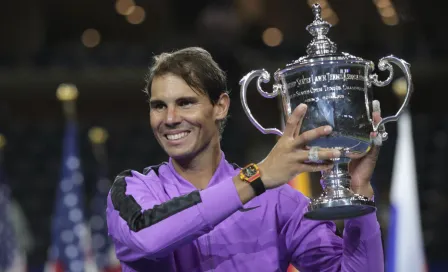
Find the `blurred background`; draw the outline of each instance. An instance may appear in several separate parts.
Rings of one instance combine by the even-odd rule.
[[[447,249],[448,239],[446,210],[448,206],[448,181],[445,174],[448,151],[448,109],[444,96],[448,57],[448,40],[443,17],[447,10],[435,3],[412,0],[224,0],[207,1],[153,0],[65,1],[43,0],[24,0],[20,1],[3,1],[0,13],[0,131],[3,135],[2,146],[2,179],[4,191],[0,196],[2,206],[10,208],[0,210],[0,230],[12,225],[11,233],[1,238],[0,261],[6,264],[14,251],[18,271],[42,271],[54,257],[63,255],[82,261],[80,251],[69,247],[76,237],[85,237],[87,253],[92,263],[99,262],[101,267],[111,266],[108,256],[98,261],[99,254],[110,254],[100,209],[111,180],[124,169],[139,170],[167,159],[150,132],[146,97],[142,91],[145,86],[145,76],[153,55],[190,46],[200,46],[208,50],[227,73],[232,102],[229,122],[223,135],[222,147],[228,160],[241,165],[264,158],[275,143],[276,136],[262,134],[251,124],[241,108],[238,82],[247,73],[255,69],[265,68],[271,73],[304,55],[312,36],[304,29],[314,19],[309,5],[320,2],[324,19],[333,24],[328,37],[338,45],[338,49],[377,63],[380,58],[392,54],[410,62],[415,89],[410,105],[417,167],[421,220],[426,258],[431,271],[446,271],[448,264]],[[388,123],[389,140],[383,145],[374,176],[378,214],[385,236],[387,237],[389,196],[397,133],[396,123]],[[255,90],[255,84],[251,84],[248,100],[253,114],[266,127],[281,127],[278,99],[265,99]],[[395,114],[401,104],[391,84],[382,88],[374,87],[374,98],[381,100],[382,116]],[[56,91],[61,85],[79,90],[75,104],[76,112],[56,97]],[[63,187],[68,176],[75,180],[76,189]],[[58,232],[60,225],[73,224],[73,232]],[[51,250],[57,243],[66,245],[66,251]],[[317,196],[322,190],[313,185],[312,194]],[[271,90],[272,82],[264,85],[265,90]],[[100,130],[92,131],[92,127],[102,127],[107,134]],[[79,271],[79,263],[69,271]],[[385,79],[387,73],[379,72],[380,78]]]

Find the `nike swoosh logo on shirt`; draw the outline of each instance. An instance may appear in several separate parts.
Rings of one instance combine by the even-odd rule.
[[[248,208],[242,208],[238,210],[242,212],[247,212],[251,210],[253,210],[260,207],[260,205],[257,206]]]

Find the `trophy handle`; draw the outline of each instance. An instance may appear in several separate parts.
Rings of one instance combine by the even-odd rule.
[[[374,124],[374,131],[376,132],[382,126],[383,128],[385,124],[392,121],[397,121],[399,117],[403,111],[408,105],[413,89],[412,77],[410,71],[410,64],[405,61],[394,56],[392,55],[380,59],[378,66],[379,70],[383,71],[388,70],[390,73],[388,78],[384,81],[380,81],[377,74],[373,74],[369,76],[370,81],[376,86],[381,87],[388,85],[392,81],[393,75],[393,68],[390,63],[397,65],[404,73],[406,79],[407,85],[407,91],[403,102],[401,106],[395,115],[382,118],[382,120],[375,126]],[[385,137],[387,137],[387,133],[383,132]]]
[[[281,88],[281,84],[274,84],[272,93],[268,93],[262,90],[261,86],[261,82],[266,83],[270,82],[270,74],[264,69],[259,70],[255,70],[250,72],[240,80],[239,84],[241,85],[241,89],[240,96],[243,108],[246,114],[251,122],[258,130],[264,134],[275,134],[281,136],[284,134],[278,128],[264,128],[253,116],[248,106],[247,101],[247,88],[251,80],[258,77],[257,84],[257,89],[262,96],[266,98],[273,98],[277,96],[280,92]]]

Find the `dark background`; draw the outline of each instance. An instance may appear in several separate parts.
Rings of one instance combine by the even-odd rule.
[[[2,2],[0,12],[0,131],[8,140],[5,157],[5,168],[11,183],[13,197],[20,203],[29,221],[35,244],[28,257],[31,266],[45,262],[50,241],[50,222],[54,196],[59,176],[64,118],[60,101],[56,99],[55,92],[59,84],[67,82],[76,84],[80,94],[77,104],[78,115],[81,128],[81,151],[88,196],[92,195],[95,166],[87,132],[92,126],[101,126],[107,129],[110,136],[108,143],[110,178],[127,168],[141,170],[146,166],[166,160],[166,156],[159,148],[150,131],[146,98],[142,91],[145,85],[145,75],[153,55],[189,46],[201,46],[208,50],[227,73],[232,101],[230,120],[223,136],[223,147],[228,159],[242,165],[250,161],[261,160],[275,143],[275,136],[261,134],[248,120],[241,108],[238,81],[247,73],[254,69],[265,68],[271,73],[305,54],[305,49],[311,37],[304,28],[313,20],[308,2],[304,0],[228,0],[210,1],[138,0],[134,2],[146,11],[145,20],[140,24],[131,24],[115,10],[115,1],[87,1],[22,0]],[[448,205],[447,159],[448,107],[445,100],[448,53],[448,41],[442,1],[392,0],[399,22],[395,25],[384,24],[377,8],[384,1],[332,0],[328,2],[339,19],[328,34],[341,51],[377,62],[381,57],[392,54],[404,59],[410,63],[415,89],[410,105],[413,121],[421,210],[426,256],[430,265],[438,265],[447,262],[446,246],[448,242],[445,211]],[[390,183],[396,136],[396,124],[386,124],[390,137],[383,147],[374,178],[383,229],[387,229],[387,215]],[[262,98],[251,83],[249,103],[256,118],[267,127],[280,127],[280,112],[276,101]],[[383,116],[394,114],[400,105],[390,86],[382,88],[374,88],[374,96],[381,101]],[[263,30],[276,26],[283,34],[282,42],[277,46],[272,47],[265,44],[262,38]],[[89,28],[97,29],[101,36],[99,44],[92,48],[84,46],[81,40],[82,33]],[[267,90],[271,89],[271,82],[263,87]]]

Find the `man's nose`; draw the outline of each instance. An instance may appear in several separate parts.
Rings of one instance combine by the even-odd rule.
[[[166,116],[166,120],[165,121],[167,125],[173,125],[177,124],[181,122],[181,119],[179,114],[176,108],[177,107],[168,107]]]

